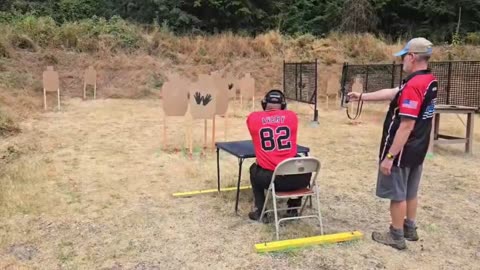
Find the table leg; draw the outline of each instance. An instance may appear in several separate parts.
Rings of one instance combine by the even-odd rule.
[[[237,186],[236,202],[235,207],[235,213],[239,212],[238,211],[239,194],[240,190],[241,175],[242,169],[243,159],[239,158],[239,170]]]
[[[220,172],[219,157],[219,148],[216,149],[217,155],[217,184],[218,192],[220,192]]]
[[[468,154],[472,153],[473,148],[473,144],[474,124],[474,117],[473,113],[468,113],[467,116],[467,120],[466,143],[466,149],[465,149]]]

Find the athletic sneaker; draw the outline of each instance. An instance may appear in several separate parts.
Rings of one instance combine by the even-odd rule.
[[[402,236],[397,239],[396,239],[390,231],[386,232],[373,232],[372,235],[372,239],[377,242],[385,245],[390,246],[399,250],[402,250],[407,248],[405,238]]]

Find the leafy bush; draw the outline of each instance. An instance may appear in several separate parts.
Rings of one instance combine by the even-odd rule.
[[[41,47],[52,47],[72,49],[80,51],[92,51],[99,50],[99,43],[109,44],[109,49],[113,50],[122,49],[136,49],[141,47],[145,41],[141,35],[141,31],[132,24],[129,24],[118,16],[114,16],[110,20],[94,17],[90,19],[86,19],[76,22],[67,22],[59,25],[50,17],[37,17],[30,15],[5,19],[9,28],[10,27],[9,43],[14,47],[24,49],[37,50],[37,45]],[[0,52],[4,50],[0,49]]]
[[[480,45],[480,32],[471,32],[470,34],[469,32],[465,38],[466,43],[468,44],[475,45]]]

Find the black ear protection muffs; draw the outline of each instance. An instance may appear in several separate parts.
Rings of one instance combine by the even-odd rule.
[[[275,89],[271,90],[270,90],[261,101],[261,103],[263,110],[265,110],[267,105],[267,103],[277,104],[281,104],[281,110],[285,110],[287,106],[286,100],[283,92],[279,90]]]

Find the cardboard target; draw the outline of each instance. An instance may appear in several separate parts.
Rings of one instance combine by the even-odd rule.
[[[188,92],[190,84],[189,80],[188,80],[177,75],[169,76],[169,81],[165,82],[162,87],[162,91],[163,109],[166,116],[184,116],[188,109]]]
[[[360,76],[356,76],[352,85],[352,92],[356,92],[361,93],[363,92],[363,80]]]
[[[48,66],[46,71],[43,72],[43,85],[46,92],[54,92],[58,91],[59,87],[59,77],[58,72],[57,72],[53,70],[53,66]]]
[[[243,98],[248,99],[253,99],[255,90],[255,80],[251,75],[250,73],[247,73],[241,80],[240,86],[242,99]]]
[[[46,71],[43,72],[43,90],[44,98],[44,109],[47,110],[47,92],[57,92],[57,103],[58,108],[59,110],[61,106],[60,97],[60,92],[59,77],[58,72],[54,71],[53,66],[48,66]]]
[[[93,66],[89,66],[87,70],[86,68],[84,79],[85,79],[85,84],[88,85],[96,85],[97,73]]]
[[[216,105],[217,101],[216,92],[216,88],[213,80],[211,76],[203,74],[199,76],[199,78],[197,82],[191,84],[189,91],[190,101],[190,112],[193,119],[213,119],[216,112]]]
[[[229,104],[229,91],[228,80],[219,76],[215,76],[211,77],[213,78],[216,90],[216,110],[215,114],[218,115],[224,115],[227,113]]]
[[[240,81],[231,74],[227,74],[225,78],[227,85],[228,91],[228,95],[229,99],[235,99],[236,97],[236,92],[238,88],[239,90],[240,85],[239,83]]]

